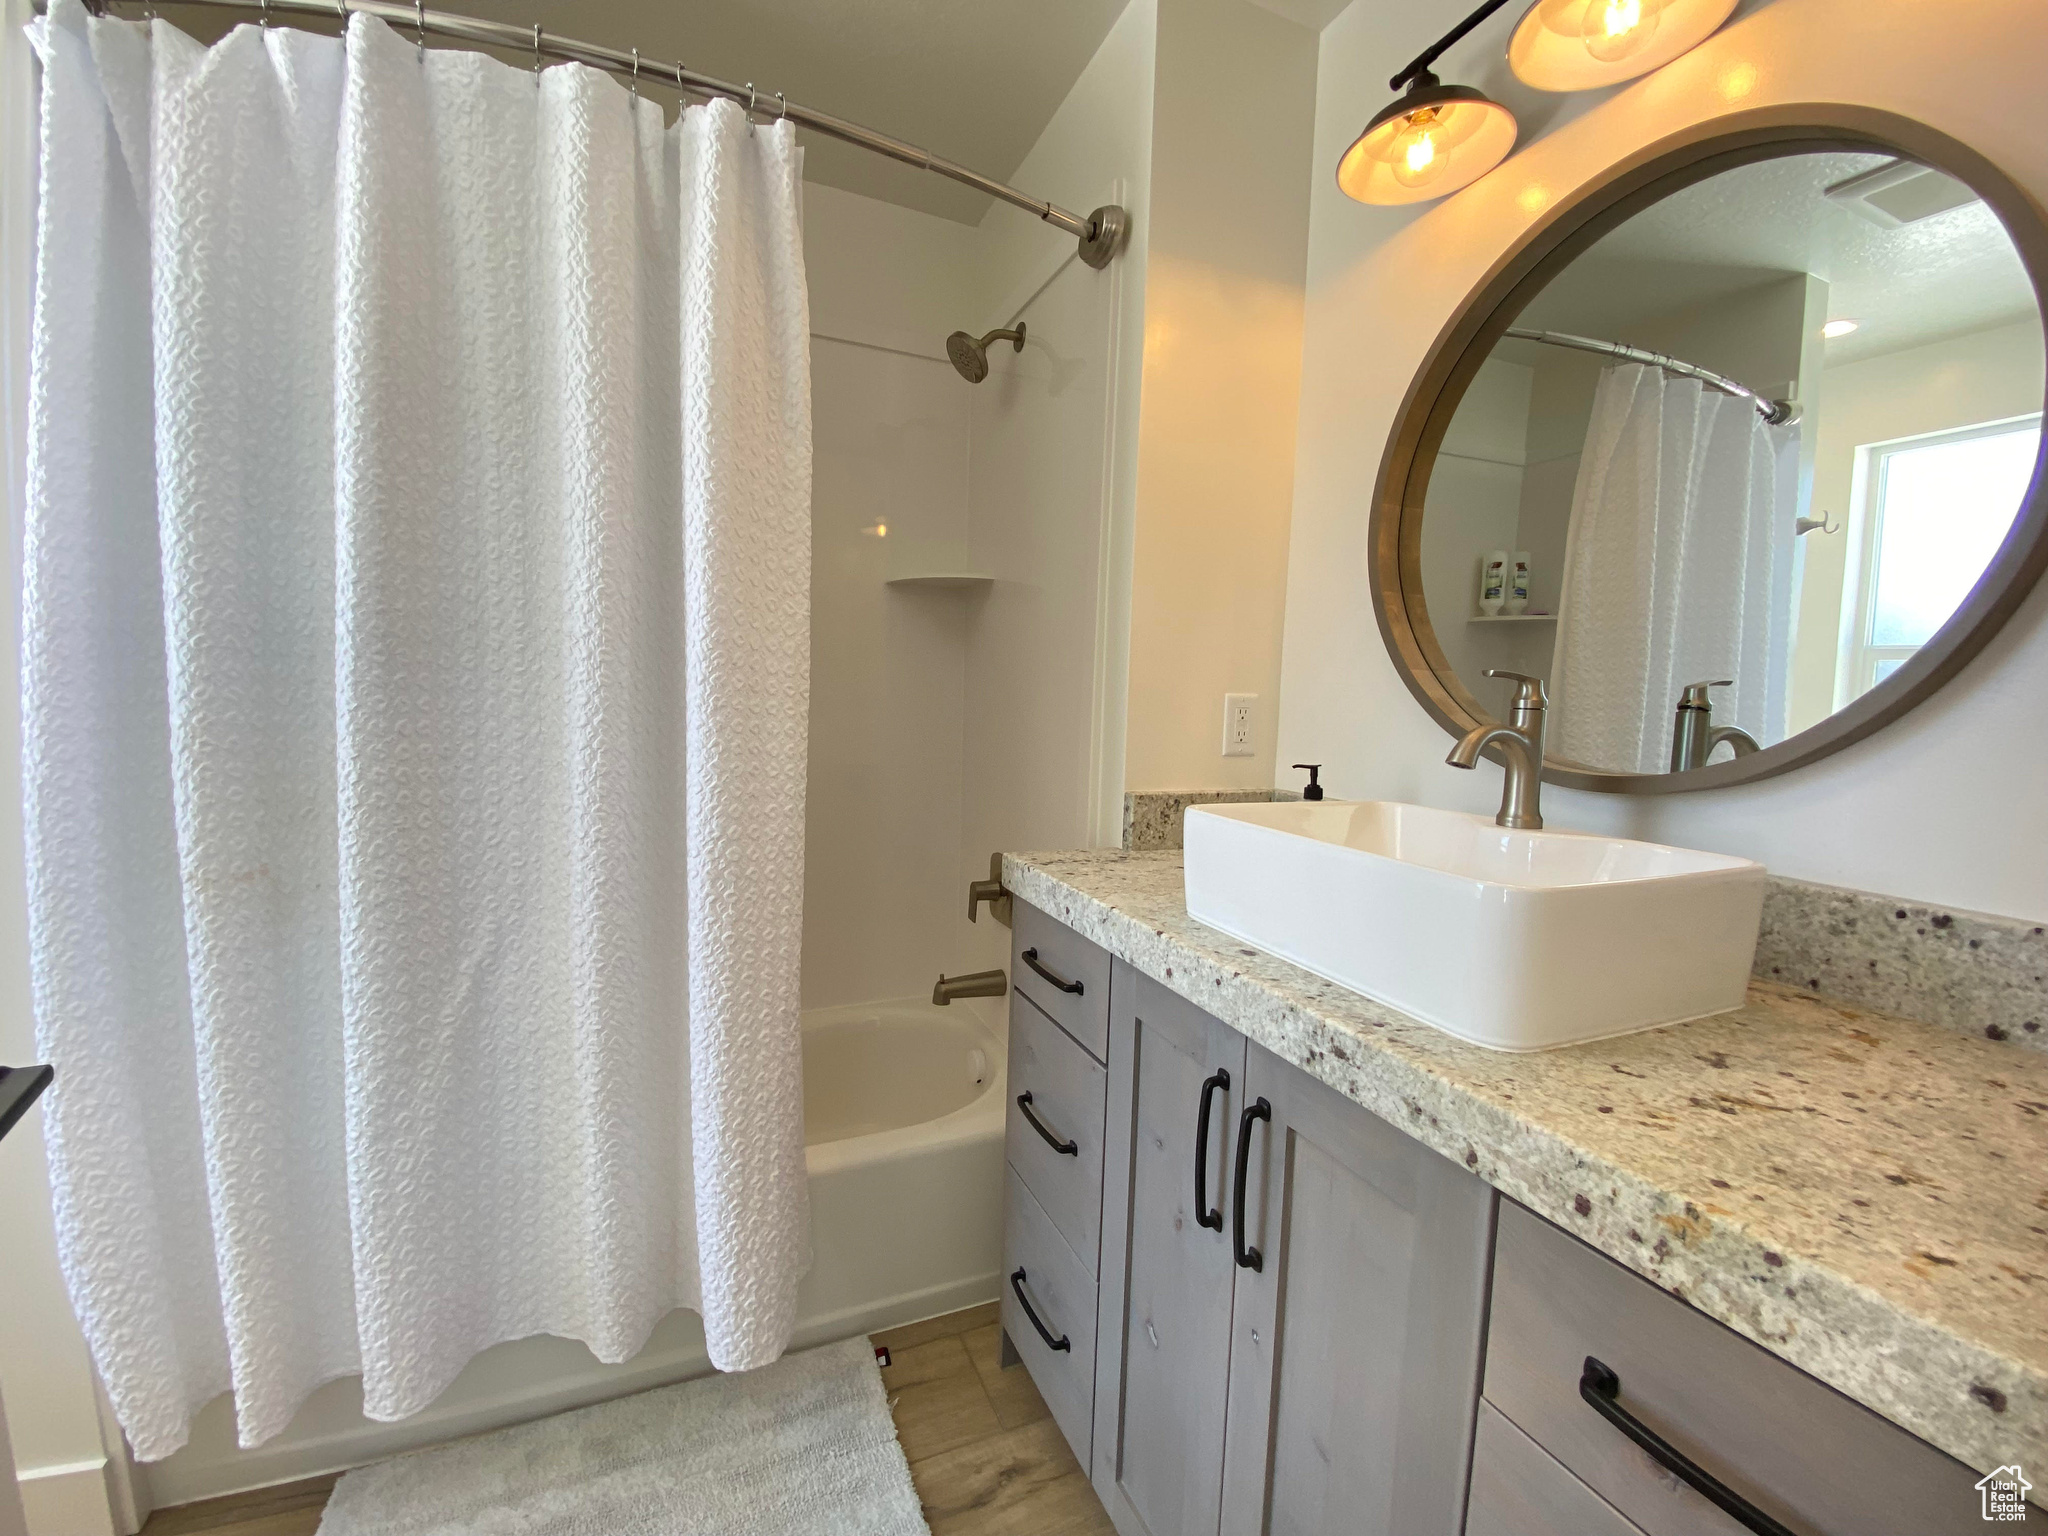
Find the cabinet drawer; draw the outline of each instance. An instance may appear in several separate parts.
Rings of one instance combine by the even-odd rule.
[[[1106,1071],[1023,996],[1012,997],[1008,1063],[1007,1159],[1091,1275],[1098,1274],[1102,1198],[1102,1164]]]
[[[1006,1178],[1004,1269],[1001,1311],[1002,1326],[1083,1467],[1090,1463],[1094,1387],[1096,1292],[1094,1281],[1012,1168]]]
[[[1100,1062],[1106,1062],[1111,959],[1107,952],[1020,899],[1013,905],[1013,946],[1012,983],[1016,991],[1031,1000]]]
[[[1642,1536],[1641,1532],[1487,1403],[1480,1403],[1464,1536]]]
[[[1502,1201],[1483,1394],[1498,1410],[1648,1536],[1736,1536],[1742,1526],[1659,1466],[1579,1395],[1586,1358],[1603,1362],[1619,1378],[1618,1402],[1678,1450],[1769,1515],[1806,1536],[1925,1536],[1982,1529],[1974,1471],[1795,1368],[1523,1209]]]

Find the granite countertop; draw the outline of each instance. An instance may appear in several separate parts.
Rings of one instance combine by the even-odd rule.
[[[1506,1054],[1471,1045],[1193,921],[1185,909],[1181,852],[1092,851],[1004,856],[1006,888],[1656,1284],[1975,1468],[2048,1464],[2048,1057],[1941,1026],[1889,1018],[1760,981],[1742,1009],[1709,1019],[1542,1053]]]

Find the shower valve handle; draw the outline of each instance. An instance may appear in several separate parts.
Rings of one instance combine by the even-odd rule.
[[[970,922],[978,921],[978,907],[987,902],[994,920],[1008,927],[1011,921],[1011,898],[1002,883],[1002,855],[998,852],[990,856],[989,875],[987,879],[971,881],[968,888],[967,913]]]

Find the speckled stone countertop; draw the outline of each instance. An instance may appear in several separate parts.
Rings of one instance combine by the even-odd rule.
[[[1743,1009],[1706,1020],[1539,1054],[1503,1054],[1470,1045],[1193,921],[1185,910],[1181,852],[1094,851],[1005,856],[1007,888],[1530,1208],[1734,1329],[1981,1471],[2012,1462],[2048,1467],[2048,1059],[1948,1028],[1882,1017],[1760,982]]]

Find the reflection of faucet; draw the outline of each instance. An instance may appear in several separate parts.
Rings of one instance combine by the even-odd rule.
[[[1669,771],[1676,773],[1704,767],[1716,746],[1725,741],[1730,744],[1736,757],[1760,751],[1760,744],[1752,735],[1734,726],[1714,727],[1711,722],[1712,704],[1707,690],[1717,686],[1732,686],[1732,680],[1715,680],[1686,684],[1676,709]]]
[[[947,1006],[957,998],[998,997],[1005,995],[1008,989],[1007,977],[1003,970],[996,969],[950,977],[941,974],[933,990],[931,1000],[934,1005]]]
[[[1499,826],[1520,830],[1539,830],[1544,826],[1540,812],[1540,789],[1544,758],[1547,699],[1541,679],[1489,668],[1485,675],[1515,681],[1518,685],[1507,726],[1477,726],[1458,742],[1445,761],[1452,766],[1471,770],[1486,747],[1499,744],[1503,751],[1505,771],[1501,804],[1495,820]]]

